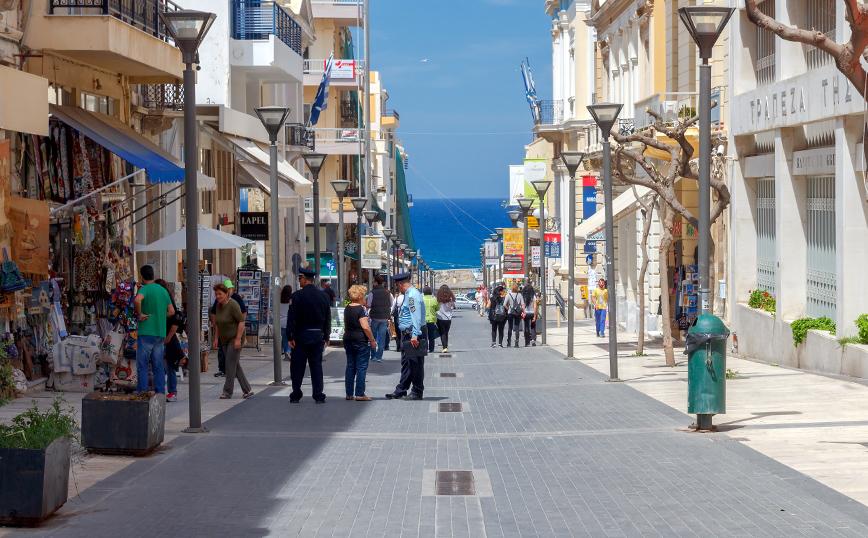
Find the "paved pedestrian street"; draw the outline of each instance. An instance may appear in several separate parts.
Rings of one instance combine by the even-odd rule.
[[[625,537],[629,536],[868,537],[868,508],[722,434],[698,434],[685,429],[692,419],[622,383],[605,383],[606,376],[580,361],[566,361],[552,347],[490,349],[488,322],[468,310],[457,313],[450,338],[450,356],[428,355],[424,402],[388,401],[383,396],[398,382],[399,360],[393,346],[383,363],[370,364],[367,391],[373,402],[344,401],[344,351],[334,347],[325,358],[327,405],[314,405],[307,382],[303,402],[291,406],[286,388],[267,388],[269,365],[254,371],[257,394],[251,401],[233,400],[206,422],[210,434],[180,434],[182,420],[167,425],[167,442],[156,454],[140,459],[124,458],[125,464],[85,489],[41,528],[16,530],[7,536],[372,536],[559,536]],[[206,397],[205,407],[216,405],[216,393]],[[461,403],[445,411],[441,403]]]

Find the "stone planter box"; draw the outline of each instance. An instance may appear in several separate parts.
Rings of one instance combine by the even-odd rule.
[[[164,394],[153,394],[149,401],[107,400],[102,393],[90,393],[82,401],[82,417],[81,421],[82,445],[94,453],[130,455],[140,456],[148,454],[163,442],[164,436],[166,399]]]
[[[70,460],[70,440],[66,438],[58,438],[43,450],[27,449],[0,449],[0,525],[36,526],[50,516],[68,500]]]

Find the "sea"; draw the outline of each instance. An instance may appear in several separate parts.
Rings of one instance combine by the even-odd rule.
[[[497,227],[510,228],[511,223],[506,211],[503,198],[421,199],[416,198],[410,210],[411,224],[417,249],[422,257],[434,270],[457,269],[476,269],[481,268],[480,249],[484,240],[488,239]]]

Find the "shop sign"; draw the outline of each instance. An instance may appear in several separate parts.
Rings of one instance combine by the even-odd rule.
[[[524,246],[524,238],[523,229],[517,228],[507,228],[503,230],[503,250],[504,254],[523,254]]]
[[[361,255],[362,267],[364,269],[380,269],[382,264],[381,253],[381,241],[379,236],[362,236],[362,244],[364,248]]]
[[[334,60],[330,76],[333,79],[351,79],[355,78],[355,60]]]
[[[793,175],[834,175],[836,166],[836,148],[832,146],[793,152]]]
[[[593,254],[597,253],[597,241],[589,240],[584,243],[583,253],[588,254]]]
[[[545,254],[547,258],[561,258],[561,234],[549,233],[545,233],[545,247],[546,249]]]
[[[605,241],[605,231],[604,229],[596,232],[587,236],[587,241]]]
[[[539,268],[541,264],[541,257],[540,246],[531,246],[531,257],[532,267]]]
[[[523,255],[515,254],[505,254],[503,262],[503,275],[524,275],[524,259]]]
[[[240,222],[239,231],[239,235],[244,238],[257,241],[261,240],[266,241],[269,239],[268,224],[268,212],[241,212],[239,216]]]

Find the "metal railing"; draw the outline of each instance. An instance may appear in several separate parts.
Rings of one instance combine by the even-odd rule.
[[[360,139],[364,137],[366,131],[356,128],[312,128],[315,140],[321,142],[335,142],[358,143]]]
[[[363,0],[312,0],[310,3],[313,5],[320,5],[339,6],[356,5],[356,6],[364,4]]]
[[[170,41],[171,37],[159,16],[160,12],[181,10],[182,8],[170,0],[49,0],[49,15],[109,15],[164,41]]]
[[[755,56],[756,60],[755,69],[757,86],[762,86],[767,85],[775,81],[776,77],[775,72],[776,38],[775,34],[763,27],[757,25],[756,30],[756,37]],[[763,13],[773,19],[776,17],[774,0],[767,0],[757,3],[757,8]]]
[[[286,125],[286,140],[289,146],[306,147],[311,150],[315,150],[315,140],[313,130],[302,124],[293,123]]]
[[[621,136],[628,136],[634,133],[635,131],[634,121],[633,118],[623,118],[618,120],[618,131]]]
[[[555,125],[563,122],[564,112],[564,105],[563,101],[544,100],[539,102],[537,105],[537,125]]]
[[[397,111],[393,110],[386,110],[383,115],[385,117],[392,117],[399,121],[399,114]]]
[[[354,102],[348,101],[343,101],[340,108],[341,112],[341,120],[356,123],[358,122],[358,108]]]
[[[305,59],[303,63],[303,70],[305,74],[319,74],[324,73],[327,59]],[[351,60],[345,60],[354,62],[355,68],[355,75],[358,75],[364,72],[365,63],[364,60],[353,59]]]
[[[141,99],[141,106],[151,110],[166,110],[181,111],[184,107],[184,88],[182,83],[175,84],[147,84],[138,86],[138,93]]]
[[[257,0],[232,0],[232,19],[231,38],[237,40],[267,40],[269,35],[273,35],[298,54],[302,55],[302,34],[301,27],[281,5],[275,1]]]
[[[650,109],[661,116],[665,124],[673,124],[681,118],[691,118],[696,114],[699,92],[668,92],[654,94],[647,98],[635,103],[634,110],[634,127],[637,131],[641,131],[651,126],[655,120],[645,109]]]
[[[566,313],[567,307],[566,302],[558,289],[554,289],[555,302],[559,310],[562,319],[566,320],[567,318]],[[546,294],[550,296],[552,295],[550,292]]]

